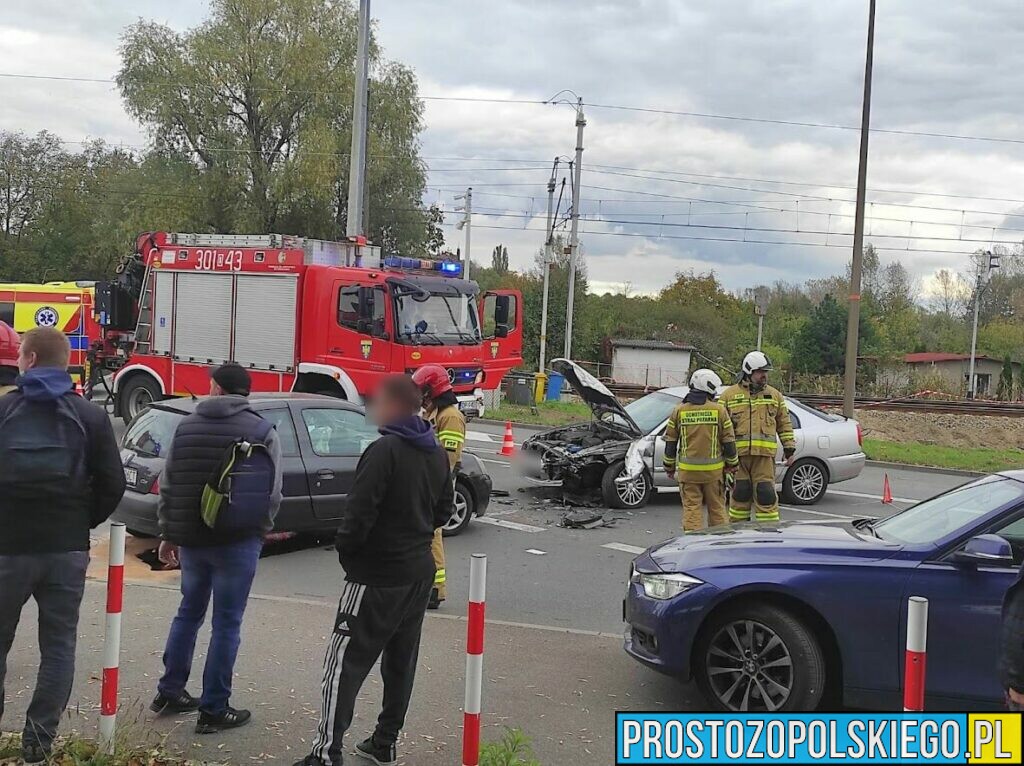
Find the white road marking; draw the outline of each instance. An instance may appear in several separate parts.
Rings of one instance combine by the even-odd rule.
[[[865,514],[857,514],[853,515],[832,513],[823,511],[811,510],[803,508],[780,505],[780,509],[811,515],[846,520],[851,520],[855,518],[878,518],[873,516],[869,516]]]
[[[466,440],[494,443],[500,443],[504,440],[501,438],[496,438],[491,434],[473,430],[467,430],[466,435]]]
[[[644,553],[646,549],[639,547],[615,542],[617,543],[611,543],[603,544],[601,547],[612,550],[614,550],[636,555]]]
[[[545,531],[544,527],[533,526],[516,522],[508,521],[504,519],[492,518],[484,516],[475,518],[474,523],[481,523],[522,532],[533,533],[537,533]]]
[[[855,492],[855,491],[828,489],[826,494],[832,494],[836,495],[872,499],[880,501],[882,496],[868,493]],[[893,497],[894,502],[903,503],[917,503],[922,500],[912,498]]]
[[[526,549],[527,553],[540,556],[546,555],[546,552],[542,550],[532,548],[530,549]]]

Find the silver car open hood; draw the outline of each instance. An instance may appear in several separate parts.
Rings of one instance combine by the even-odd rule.
[[[563,376],[576,393],[591,409],[596,419],[607,421],[608,416],[614,416],[614,422],[637,437],[645,435],[608,388],[589,372],[572,361],[560,357],[550,363],[552,369]]]

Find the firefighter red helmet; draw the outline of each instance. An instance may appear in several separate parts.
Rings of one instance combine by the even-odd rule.
[[[0,320],[0,366],[17,367],[20,344],[20,337],[10,326]]]
[[[442,394],[452,390],[452,384],[445,369],[439,365],[429,364],[419,368],[413,373],[412,378],[415,384],[428,395],[432,398],[437,398]]]

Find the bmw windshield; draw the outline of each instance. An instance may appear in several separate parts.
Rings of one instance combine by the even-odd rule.
[[[403,294],[395,298],[398,341],[415,345],[474,345],[482,341],[475,302],[472,295],[453,292],[448,293],[430,293],[427,298],[422,294]]]
[[[884,540],[909,544],[934,544],[964,528],[975,523],[984,516],[1013,504],[1024,502],[1024,483],[1000,476],[989,476],[923,502],[884,520],[871,525],[872,531]]]
[[[623,407],[644,434],[648,434],[665,422],[679,403],[680,399],[674,396],[660,392],[654,392],[631,402]]]

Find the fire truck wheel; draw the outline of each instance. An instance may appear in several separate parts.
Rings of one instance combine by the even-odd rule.
[[[127,381],[119,391],[119,397],[121,405],[121,415],[126,424],[131,422],[135,417],[156,401],[160,400],[162,396],[159,387],[155,381],[146,374],[138,374]]]

